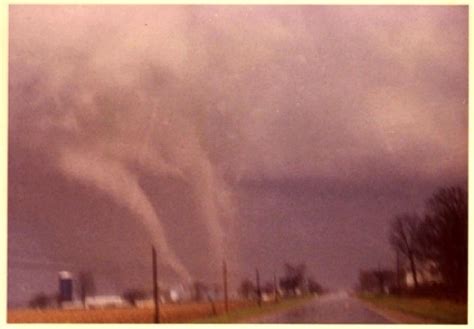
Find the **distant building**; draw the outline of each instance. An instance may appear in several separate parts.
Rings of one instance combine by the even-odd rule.
[[[144,299],[136,300],[135,302],[135,306],[139,308],[150,308],[154,306],[154,299],[152,298],[147,298],[149,299]]]
[[[63,302],[61,305],[62,309],[83,309],[84,307],[83,303],[80,301],[66,301],[68,302]]]
[[[130,305],[120,296],[112,295],[105,295],[103,296],[86,297],[85,302],[85,307],[89,309],[94,309],[113,308],[117,308],[126,307]]]
[[[427,262],[418,263],[416,268],[417,272],[417,280],[419,285],[425,285],[441,283],[443,281],[435,263],[434,262],[426,261]],[[411,270],[405,270],[405,285],[408,287],[414,287],[414,279]]]

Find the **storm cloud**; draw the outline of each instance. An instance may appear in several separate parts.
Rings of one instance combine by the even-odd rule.
[[[422,209],[424,200],[441,184],[467,184],[468,10],[463,6],[10,6],[9,100],[9,298],[24,298],[43,285],[31,280],[33,257],[57,271],[67,266],[74,270],[89,267],[115,282],[115,289],[122,289],[126,284],[139,285],[148,274],[150,244],[157,245],[166,282],[200,279],[218,282],[221,260],[228,259],[234,287],[258,265],[269,278],[287,261],[305,261],[316,279],[330,287],[353,285],[358,269],[377,265],[392,266],[392,255],[386,240],[389,219],[400,211]]]

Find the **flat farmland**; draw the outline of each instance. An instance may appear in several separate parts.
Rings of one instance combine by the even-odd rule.
[[[33,309],[28,309],[8,310],[7,319],[8,323],[152,323],[154,318],[154,308],[131,308],[105,309],[78,309],[72,310],[50,309],[39,310]],[[160,311],[161,321],[167,323],[182,323],[187,322],[213,315],[212,305],[209,303],[187,303],[185,304],[160,304]],[[256,304],[250,301],[229,301],[229,309],[233,310]],[[224,314],[224,302],[217,302],[215,306],[217,314]]]

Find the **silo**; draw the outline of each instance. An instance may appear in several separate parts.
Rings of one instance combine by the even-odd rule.
[[[70,272],[65,271],[61,271],[60,273],[59,271],[59,302],[61,303],[69,301],[72,301],[73,293],[73,285],[72,276]]]

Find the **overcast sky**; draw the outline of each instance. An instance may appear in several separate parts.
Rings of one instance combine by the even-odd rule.
[[[272,280],[274,271],[280,276],[284,262],[306,262],[309,274],[326,287],[352,287],[360,270],[380,266],[394,267],[394,258],[387,239],[389,221],[399,212],[423,210],[424,202],[439,186],[467,183],[468,89],[468,6],[89,6],[10,6],[9,101],[9,300],[27,300],[33,292],[56,290],[56,270],[88,270],[94,272],[105,291],[147,286],[150,269],[150,244],[156,245],[164,284],[196,280],[219,282],[222,259],[227,259],[234,290],[243,277],[253,278],[254,267],[259,267],[264,280]]]

